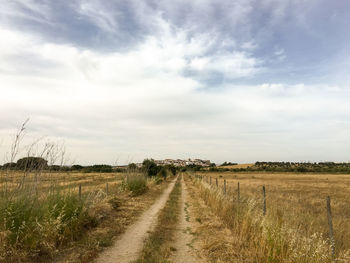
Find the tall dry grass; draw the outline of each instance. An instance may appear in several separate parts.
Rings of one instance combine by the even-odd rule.
[[[131,192],[134,196],[140,195],[147,191],[147,178],[145,175],[133,172],[134,173],[128,173],[125,177],[123,181],[123,187],[127,190]]]
[[[247,262],[332,262],[331,252],[328,238],[322,232],[312,231],[305,231],[302,225],[291,225],[284,213],[285,206],[282,206],[277,209],[273,209],[273,201],[268,198],[268,212],[266,216],[263,216],[262,203],[262,193],[260,189],[259,195],[244,195],[245,192],[241,193],[240,203],[237,200],[237,192],[229,187],[226,195],[222,190],[222,184],[217,188],[213,179],[212,185],[203,181],[197,180],[197,184],[201,196],[205,203],[213,210],[214,214],[218,215],[231,231],[235,239],[235,247],[240,255],[247,259]],[[347,250],[337,250],[337,262],[349,262],[350,259]],[[313,220],[307,220],[304,225],[313,223]],[[302,213],[299,217],[303,218]]]
[[[87,229],[96,225],[96,218],[89,213],[89,208],[106,196],[101,194],[101,190],[93,191],[87,191],[86,186],[84,193],[79,195],[76,186],[79,181],[73,181],[77,177],[64,173],[53,173],[49,171],[44,171],[45,167],[41,167],[28,162],[20,172],[9,169],[0,170],[0,262],[16,262],[46,260],[52,259],[56,255],[59,248],[79,239],[83,236]],[[16,133],[7,158],[8,162],[13,163],[19,156],[38,157],[48,160],[49,165],[56,164],[64,165],[66,160],[64,146],[50,142],[44,142],[36,141],[29,145],[21,146],[25,131],[25,122]]]

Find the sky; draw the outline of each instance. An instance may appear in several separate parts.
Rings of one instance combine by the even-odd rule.
[[[122,164],[141,161],[145,158],[199,158],[218,163],[229,161],[244,163],[260,161],[350,161],[350,2],[346,0],[191,0],[113,0],[109,1],[95,0],[0,0],[0,163],[7,160],[15,132],[25,120],[29,118],[19,156],[26,154],[27,147],[33,141],[43,143],[49,141],[64,144],[71,163],[88,164],[102,163],[111,164]]]

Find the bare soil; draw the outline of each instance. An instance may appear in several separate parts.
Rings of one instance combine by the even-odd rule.
[[[190,202],[187,190],[187,187],[182,176],[181,185],[182,189],[181,194],[182,192],[181,199],[181,210],[179,224],[175,236],[175,241],[173,247],[176,252],[175,252],[171,258],[172,262],[184,263],[188,263],[203,262],[196,257],[196,252],[193,244],[195,237],[193,231],[193,222],[194,218],[190,214]]]
[[[142,250],[144,241],[147,237],[149,232],[153,230],[157,221],[158,213],[165,205],[170,193],[175,185],[176,178],[168,187],[163,193],[159,199],[147,210],[146,210],[136,222],[128,227],[124,234],[119,237],[114,244],[114,245],[100,254],[96,261],[98,263],[128,263],[132,261],[137,260],[139,254]]]

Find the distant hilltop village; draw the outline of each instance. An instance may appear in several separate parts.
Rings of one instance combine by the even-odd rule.
[[[158,165],[173,165],[177,167],[184,167],[189,165],[193,165],[205,167],[209,167],[211,164],[210,160],[192,159],[185,160],[177,159],[167,159],[163,160],[154,160],[154,162]],[[142,164],[138,164],[138,166],[142,166]]]

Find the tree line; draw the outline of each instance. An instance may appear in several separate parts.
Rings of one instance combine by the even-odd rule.
[[[173,165],[157,165],[153,159],[145,159],[143,162],[141,168],[134,163],[129,164],[128,166],[122,167],[114,167],[110,165],[104,164],[96,164],[88,166],[85,166],[77,164],[71,166],[53,165],[48,165],[48,161],[43,158],[39,157],[25,157],[20,159],[16,162],[6,163],[1,166],[0,164],[0,169],[5,170],[32,171],[39,171],[37,170],[46,171],[77,171],[85,173],[96,172],[110,173],[113,172],[122,172],[129,171],[142,172],[146,174],[150,177],[160,175],[158,176],[166,177],[166,175],[170,173],[174,175],[178,172],[189,171],[198,171],[203,167],[196,165],[189,165],[185,167],[177,167]]]

